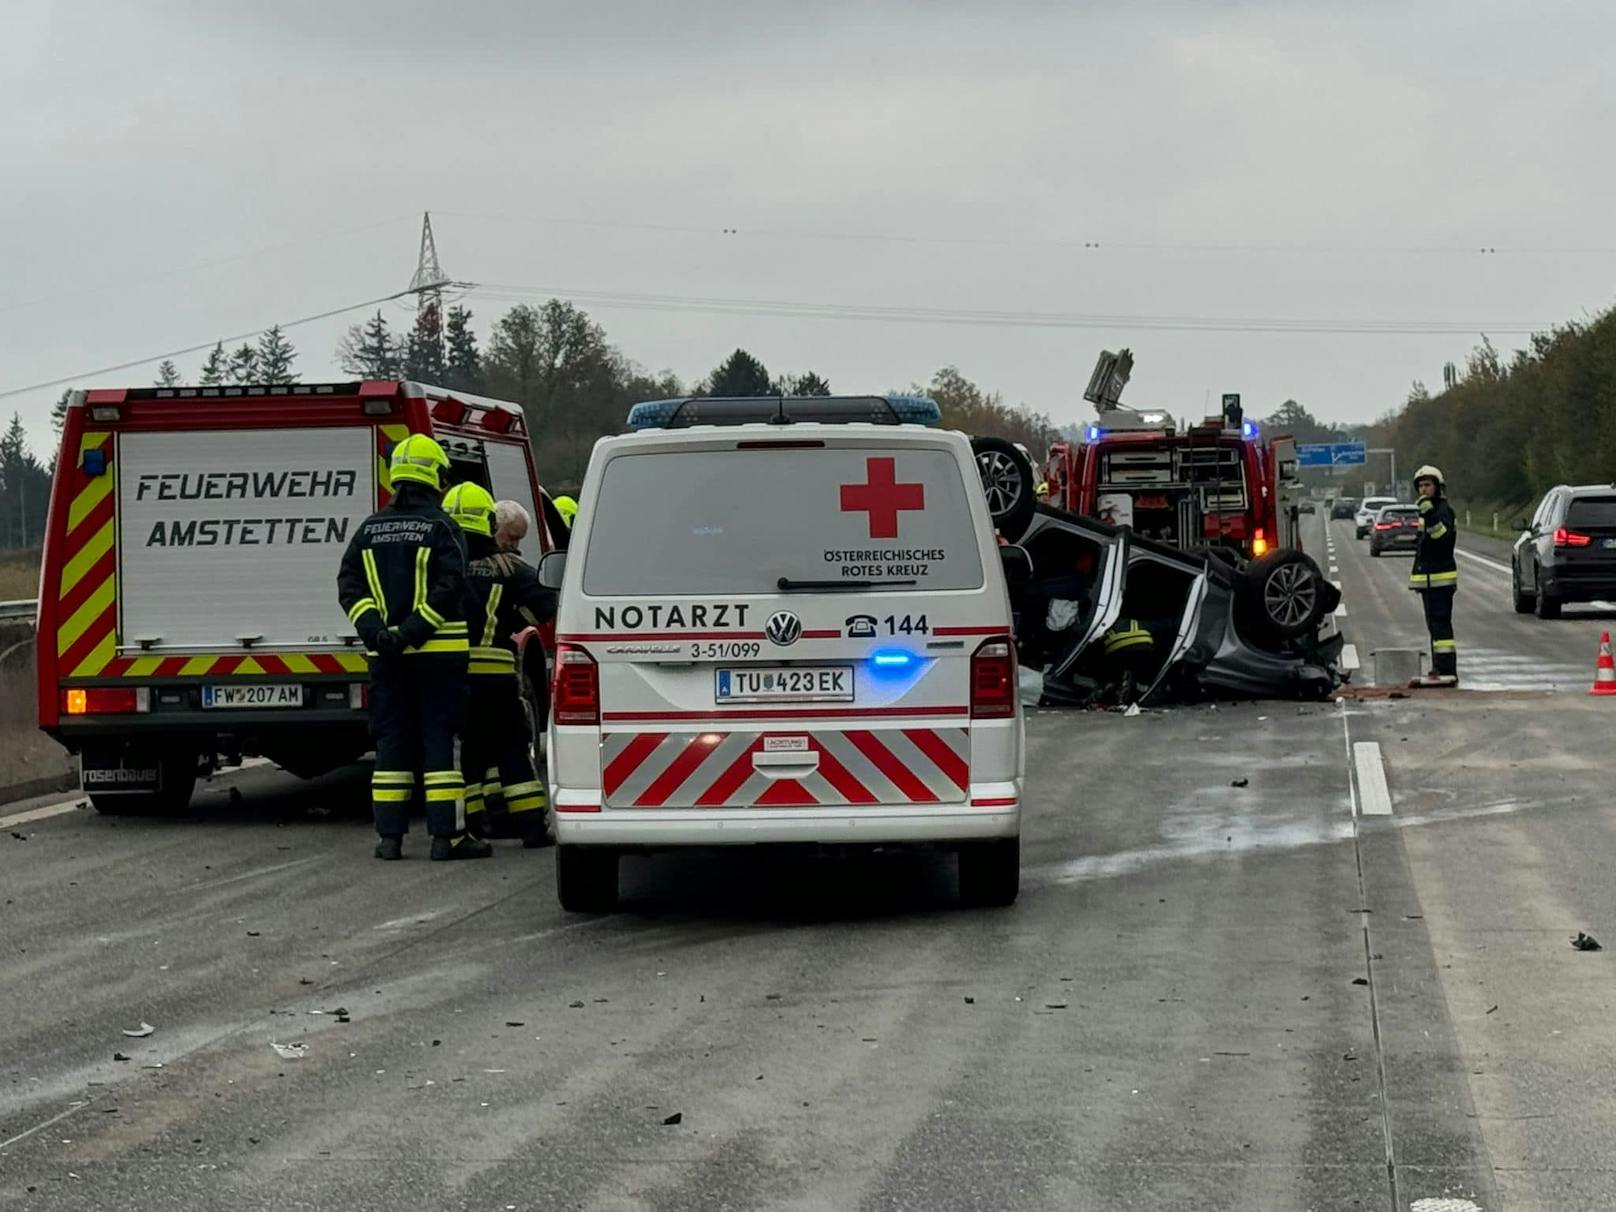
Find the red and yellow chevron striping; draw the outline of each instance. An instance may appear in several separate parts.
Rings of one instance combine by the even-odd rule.
[[[76,478],[66,525],[64,555],[58,593],[57,655],[60,674],[70,677],[97,676],[116,655],[115,444],[110,431],[83,433],[78,460],[68,474]],[[104,474],[90,477],[82,469],[84,452],[102,450],[106,460]]]

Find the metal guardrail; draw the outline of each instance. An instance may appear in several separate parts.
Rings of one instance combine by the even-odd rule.
[[[8,601],[0,601],[0,622],[34,621],[37,613],[37,599],[23,599]]]

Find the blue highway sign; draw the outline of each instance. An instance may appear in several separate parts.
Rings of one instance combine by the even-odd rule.
[[[1318,467],[1360,465],[1366,463],[1366,447],[1363,441],[1326,444],[1299,444],[1296,448],[1299,467]]]

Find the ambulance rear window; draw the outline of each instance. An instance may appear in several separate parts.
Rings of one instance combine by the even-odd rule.
[[[623,455],[609,461],[592,512],[582,587],[588,596],[777,593],[782,579],[792,582],[868,583],[872,590],[959,590],[980,588],[985,583],[973,518],[958,462],[947,450],[921,447],[828,447],[803,449],[694,451],[667,450]]]

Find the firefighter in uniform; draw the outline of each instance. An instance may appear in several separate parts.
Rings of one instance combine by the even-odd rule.
[[[563,495],[554,498],[552,503],[570,531],[578,510],[578,503],[572,496]]]
[[[1137,700],[1140,682],[1145,681],[1155,657],[1155,645],[1153,635],[1137,619],[1125,619],[1114,624],[1103,636],[1103,654],[1107,682],[1118,703],[1129,705]]]
[[[461,713],[468,659],[465,562],[459,531],[438,504],[441,474],[449,459],[431,437],[415,434],[397,443],[390,459],[391,503],[362,522],[345,552],[338,577],[339,600],[371,656],[369,709],[376,754],[371,791],[379,859],[399,860],[420,772],[433,860],[488,857],[492,847],[466,834],[463,805],[464,781],[455,763],[454,744]]]
[[[1457,652],[1452,620],[1452,614],[1458,574],[1455,555],[1456,539],[1456,517],[1445,496],[1445,485],[1441,471],[1432,465],[1424,465],[1415,474],[1415,485],[1421,524],[1411,577],[1411,588],[1421,594],[1430,641],[1431,672],[1413,684],[1423,686],[1453,686],[1457,684]]]
[[[466,712],[462,734],[462,768],[465,776],[467,820],[472,831],[486,837],[494,833],[495,802],[502,800],[507,825],[528,849],[548,845],[552,839],[545,821],[547,798],[542,783],[536,778],[530,756],[528,727],[519,692],[515,633],[524,626],[544,624],[555,616],[557,595],[539,584],[536,571],[514,554],[501,552],[493,536],[496,505],[488,491],[468,482],[450,489],[443,500],[450,517],[462,528],[467,547],[468,621],[471,644]]]

